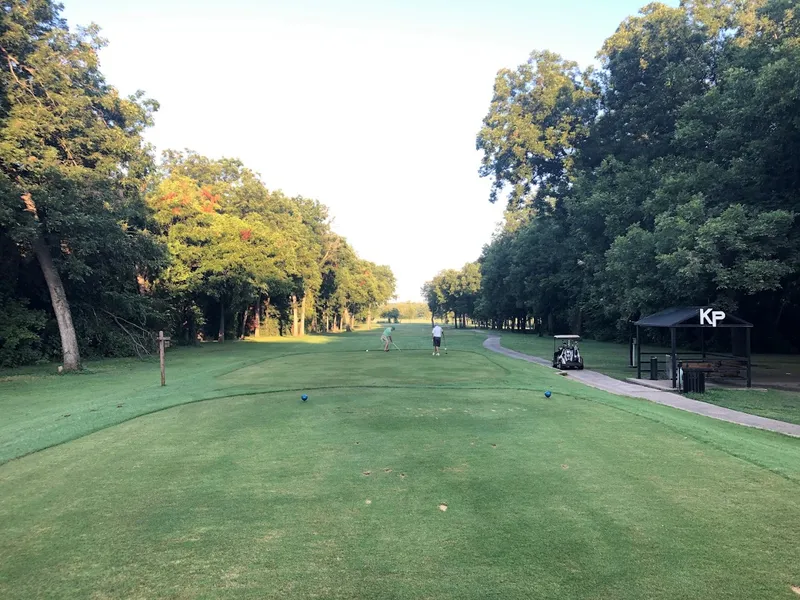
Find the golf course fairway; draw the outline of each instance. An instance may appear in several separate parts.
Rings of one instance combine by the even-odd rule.
[[[0,597],[4,599],[212,598],[549,599],[792,599],[800,582],[800,439],[733,425],[631,398],[620,398],[573,382],[550,369],[490,353],[481,346],[483,334],[446,330],[447,355],[431,356],[429,326],[400,324],[393,336],[401,351],[381,352],[379,330],[309,338],[305,341],[235,342],[167,352],[167,387],[160,388],[158,362],[112,361],[90,365],[87,374],[64,376],[35,371],[0,379]]]

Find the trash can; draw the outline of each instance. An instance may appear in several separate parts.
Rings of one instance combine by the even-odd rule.
[[[650,379],[654,381],[658,379],[658,360],[657,356],[651,356],[650,363]]]
[[[684,371],[682,391],[685,393],[705,393],[705,374],[703,371],[693,370]]]

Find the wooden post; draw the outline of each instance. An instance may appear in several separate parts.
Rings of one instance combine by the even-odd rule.
[[[637,357],[636,361],[637,365],[637,379],[641,379],[641,347],[640,332],[638,324],[636,327],[636,339]]]
[[[165,386],[165,343],[171,339],[164,336],[164,331],[159,331],[158,341],[159,341],[160,364],[161,376],[161,386]]]
[[[671,372],[672,387],[673,389],[677,388],[677,375],[676,371],[677,367],[677,352],[676,335],[676,331],[675,327],[670,329],[671,335],[671,362],[672,374]]]
[[[751,334],[750,329],[748,326],[746,329],[747,362],[747,369],[746,373],[747,381],[747,388],[751,387],[752,380],[751,363]]]

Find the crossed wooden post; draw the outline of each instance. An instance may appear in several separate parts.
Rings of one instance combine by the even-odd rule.
[[[170,337],[165,337],[163,331],[159,331],[159,336],[158,336],[160,359],[161,381],[161,386],[165,386],[165,347],[170,340]]]

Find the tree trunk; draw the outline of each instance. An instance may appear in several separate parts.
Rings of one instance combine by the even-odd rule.
[[[247,337],[248,333],[247,328],[247,324],[249,313],[249,307],[246,307],[243,313],[242,323],[241,336],[242,339]]]
[[[194,315],[193,307],[190,311],[188,318],[188,345],[197,345],[197,324]]]
[[[292,317],[293,322],[292,327],[292,336],[295,337],[299,334],[298,322],[297,299],[296,295],[291,295]]]
[[[33,247],[49,289],[51,301],[57,320],[61,340],[63,360],[63,367],[65,371],[76,371],[81,368],[79,351],[75,329],[71,316],[71,312],[62,281],[53,263],[49,248],[40,235],[34,243]]]
[[[218,340],[220,343],[224,342],[225,334],[225,308],[224,301],[220,298],[220,319],[218,336]]]
[[[368,330],[371,329],[372,322],[371,307],[368,308],[367,323],[367,328]]]
[[[330,332],[329,321],[329,316],[326,312],[325,319],[325,327],[326,333],[329,333]]]
[[[302,299],[301,305],[300,324],[300,330],[299,335],[304,337],[305,333],[306,307],[306,296],[304,295]]]
[[[573,323],[573,334],[577,335],[581,335],[582,321],[582,307],[578,306],[575,312]]]
[[[254,322],[254,337],[259,337],[260,335],[261,317],[262,303],[260,295],[256,301],[255,305]]]

